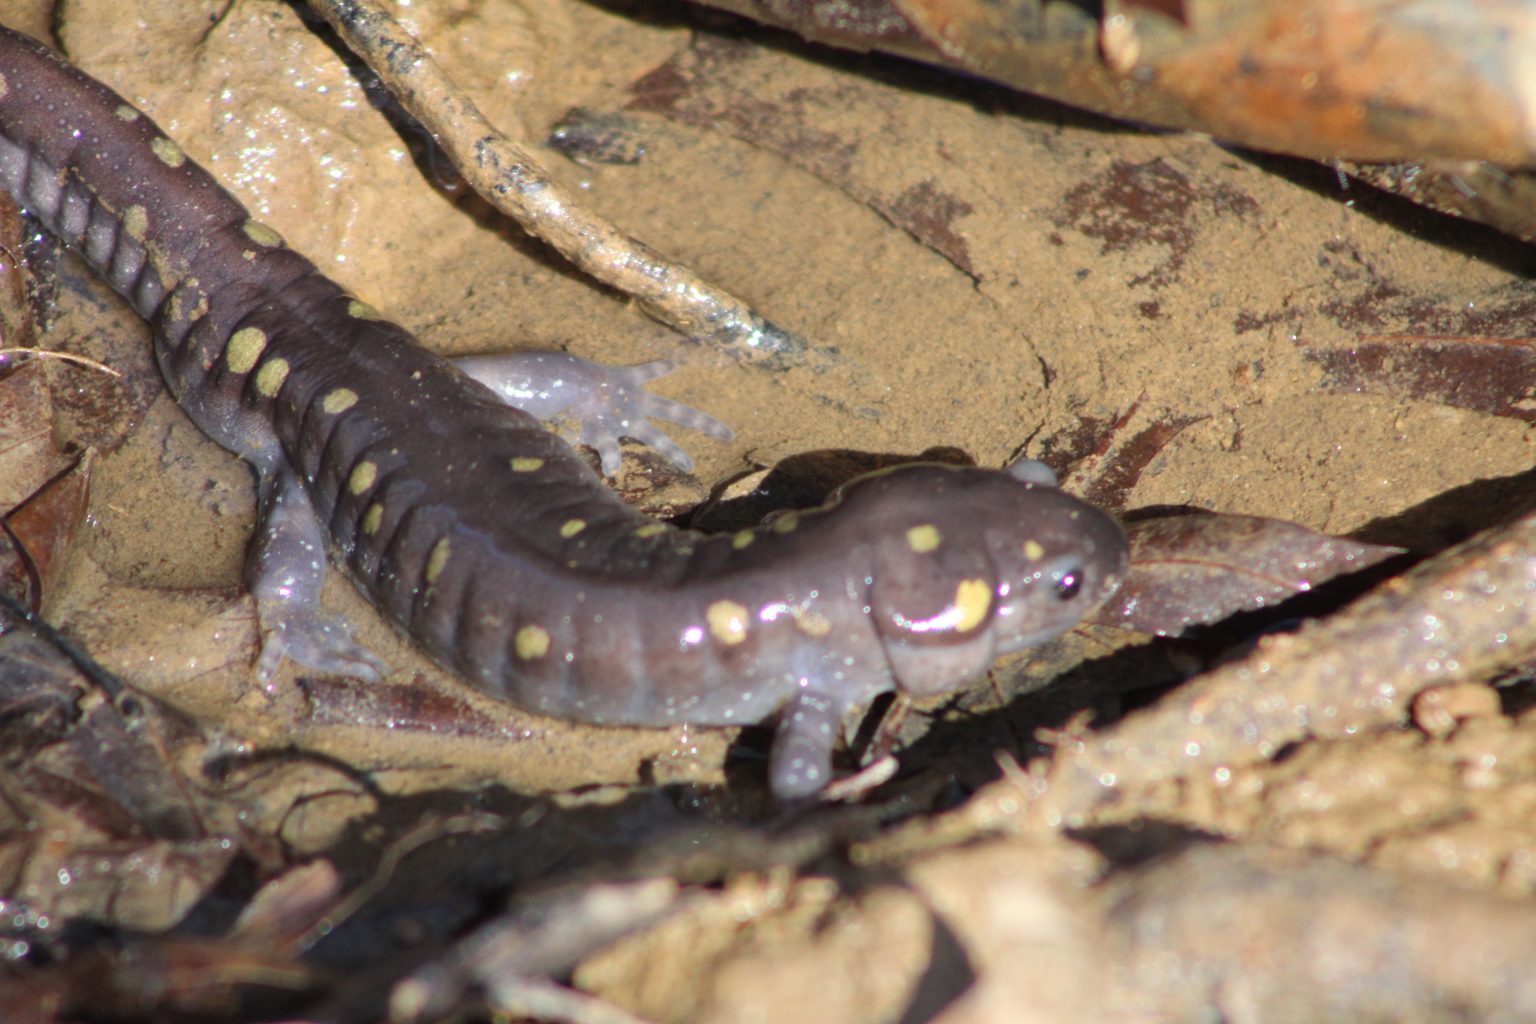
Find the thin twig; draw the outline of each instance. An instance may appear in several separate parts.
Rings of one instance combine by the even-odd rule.
[[[497,130],[431,58],[419,41],[380,8],[367,0],[310,0],[310,6],[330,23],[349,47],[374,70],[402,105],[430,133],[473,189],[530,233],[550,245],[583,272],[634,297],[649,315],[700,341],[715,345],[739,359],[781,368],[804,362],[805,340],[765,320],[742,301],[708,283],[685,266],[669,260],[593,214],[554,181],[526,149]]]
[[[123,374],[107,365],[91,358],[64,351],[23,347],[14,348],[0,348],[0,365],[3,365],[7,358],[14,356],[23,357],[52,358],[100,371],[111,376],[121,378]]]

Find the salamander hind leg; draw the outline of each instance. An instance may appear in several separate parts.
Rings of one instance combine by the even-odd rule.
[[[352,639],[347,623],[320,607],[320,596],[325,574],[324,531],[307,493],[287,466],[260,473],[260,518],[249,556],[246,575],[256,603],[261,635],[261,650],[255,670],[263,684],[271,679],[285,657],[304,667],[375,682],[389,671],[384,662]]]
[[[567,440],[589,446],[598,452],[604,476],[615,476],[621,465],[619,439],[625,436],[653,447],[685,473],[694,463],[687,453],[650,420],[662,420],[693,429],[724,441],[735,435],[726,424],[692,407],[647,392],[645,385],[676,368],[667,360],[624,367],[600,365],[561,352],[527,352],[459,358],[453,362],[466,374],[493,389],[504,401],[541,420],[564,419],[573,424],[560,430]]]

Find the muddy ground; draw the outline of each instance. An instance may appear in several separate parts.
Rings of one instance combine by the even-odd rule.
[[[1145,132],[899,61],[832,53],[685,6],[487,0],[407,7],[410,25],[492,120],[536,143],[555,176],[624,228],[731,290],[812,345],[803,366],[767,372],[692,346],[578,275],[458,186],[451,170],[360,80],[355,62],[291,7],[267,2],[140,4],[0,4],[0,21],[43,35],[147,112],[294,247],[442,354],[555,347],[609,363],[671,357],[684,365],[656,388],[734,425],[732,443],[678,433],[698,464],[686,477],[632,447],[621,485],[627,497],[668,516],[789,457],[830,465],[945,447],[990,467],[1022,454],[1044,459],[1127,517],[1163,505],[1263,515],[1429,554],[1522,510],[1533,445],[1529,390],[1493,410],[1467,399],[1454,371],[1427,383],[1390,372],[1425,337],[1521,347],[1536,300],[1529,247],[1380,195],[1316,165],[1230,150],[1206,138]],[[1531,993],[1498,980],[1504,957],[1527,941],[1536,867],[1536,726],[1518,673],[1500,698],[1477,681],[1446,718],[1421,713],[1181,777],[1161,765],[1132,798],[1055,821],[1023,813],[1031,791],[1019,765],[1145,706],[1230,651],[1086,627],[1049,652],[1001,666],[967,698],[913,710],[897,779],[857,806],[785,815],[763,793],[765,730],[607,730],[555,722],[482,698],[413,651],[339,578],[326,599],[395,670],[378,690],[286,670],[269,690],[250,676],[257,630],[240,571],[254,510],[250,471],[195,430],[160,389],[144,327],[71,257],[56,261],[44,346],[90,355],[124,376],[49,365],[60,443],[97,449],[89,514],[47,615],[120,679],[191,717],[210,749],[240,753],[236,782],[199,789],[280,851],[257,863],[332,862],[346,891],[374,879],[381,894],[347,935],[312,954],[333,965],[408,961],[489,913],[492,896],[659,874],[679,881],[666,919],[581,962],[575,984],[630,1011],[662,1020],[1192,1019],[1212,1005],[1233,1020],[1435,1018],[1450,1005],[1513,1018]],[[212,878],[175,896],[131,871],[91,913],[128,928],[165,929],[223,884]],[[558,122],[599,129],[607,146],[566,155],[544,142]],[[1111,484],[1093,475],[1094,461],[1140,437],[1144,455]],[[11,896],[41,906],[65,899],[32,870]],[[153,889],[153,922],[113,908],[134,885]],[[379,870],[411,835],[426,835],[387,878]],[[1388,367],[1364,372],[1362,350]]]

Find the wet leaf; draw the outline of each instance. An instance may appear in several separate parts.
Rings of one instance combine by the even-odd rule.
[[[155,930],[175,923],[220,876],[241,845],[210,833],[196,799],[196,786],[185,777],[179,755],[202,750],[206,740],[190,721],[109,675],[43,625],[6,605],[0,645],[0,734],[5,746],[0,783],[5,795],[0,860],[5,895],[59,921],[81,916]]]
[[[1157,263],[1129,280],[1132,287],[1147,285],[1157,290],[1177,281],[1198,241],[1200,219],[1218,216],[1253,222],[1262,212],[1254,196],[1230,184],[1201,180],[1160,157],[1143,162],[1115,160],[1109,167],[1069,189],[1052,217],[1060,229],[1073,228],[1099,244],[1103,254],[1149,246],[1159,253]]]
[[[1194,512],[1148,519],[1127,526],[1132,558],[1130,573],[1120,591],[1092,617],[1092,622],[1174,637],[1195,626],[1216,622],[1237,613],[1268,607],[1305,592],[1330,579],[1359,570],[1401,553],[1400,549],[1367,544],[1318,533],[1292,523],[1261,517]]]
[[[419,684],[407,686],[367,682],[335,676],[300,677],[297,685],[304,696],[309,713],[309,724],[316,726],[343,725],[401,732],[484,738],[501,741],[515,741],[529,738],[531,731],[504,720],[493,719],[459,696]]]
[[[64,831],[49,830],[0,842],[0,871],[4,871],[6,899],[59,926],[78,920],[119,924],[136,930],[159,931],[174,926],[218,883],[239,851],[235,845],[216,837],[184,842],[132,840],[90,842]]]
[[[0,510],[14,508],[41,487],[68,463],[58,449],[52,433],[53,415],[52,401],[42,361],[29,358],[0,380]]]
[[[59,1009],[58,1016],[44,1020],[225,1021],[233,1019],[274,1019],[272,1008],[247,1010],[240,1018],[234,1015],[252,986],[281,990],[302,990],[312,983],[315,972],[282,953],[272,953],[221,940],[187,936],[127,936],[119,942],[102,941],[29,977],[35,991],[46,992]]]
[[[1168,410],[1145,409],[1138,400],[1127,412],[1108,423],[1085,418],[1066,436],[1057,435],[1042,441],[1042,458],[1062,479],[1065,488],[1093,504],[1113,510],[1123,509],[1146,468],[1182,431],[1204,417],[1179,414]]]
[[[74,466],[55,477],[3,517],[3,546],[0,550],[0,587],[29,609],[41,610],[52,595],[67,554],[88,509],[93,453],[88,451]]]
[[[1371,392],[1407,399],[1416,399],[1536,423],[1536,343],[1529,338],[1395,334],[1391,335],[1364,335],[1350,348],[1306,348],[1303,353],[1327,373],[1321,387],[1332,392]]]
[[[263,943],[269,946],[291,946],[336,906],[341,890],[341,881],[334,865],[327,860],[315,860],[288,870],[273,878],[252,896],[239,915],[232,936],[248,943]]]

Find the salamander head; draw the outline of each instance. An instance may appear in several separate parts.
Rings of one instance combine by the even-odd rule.
[[[899,689],[917,697],[959,689],[985,671],[998,656],[1040,643],[1069,629],[1118,587],[1129,562],[1124,532],[1107,514],[1044,483],[1037,464],[1019,464],[1005,472],[929,466],[907,467],[850,484],[844,501],[861,505],[871,535],[878,537],[869,592],[871,614]]]

